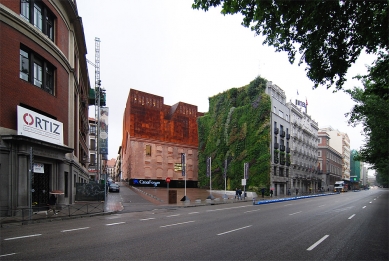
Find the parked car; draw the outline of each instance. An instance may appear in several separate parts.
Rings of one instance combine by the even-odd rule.
[[[109,192],[120,192],[120,188],[118,184],[112,183],[109,185]]]

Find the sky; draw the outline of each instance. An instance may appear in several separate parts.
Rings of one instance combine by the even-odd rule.
[[[348,134],[350,141],[350,148],[357,150],[365,144],[362,126],[352,127],[347,124],[347,119],[344,114],[351,111],[354,104],[349,95],[341,91],[333,93],[334,88],[328,89],[323,86],[313,90],[313,84],[306,76],[306,64],[299,65],[290,65],[285,52],[275,52],[274,48],[262,44],[264,38],[241,25],[242,19],[241,14],[224,16],[220,12],[221,8],[212,8],[207,12],[191,9],[192,0],[77,0],[78,12],[82,19],[88,52],[85,58],[95,63],[95,37],[100,38],[100,77],[102,85],[106,90],[109,110],[109,129],[108,133],[109,159],[117,157],[122,138],[122,129],[123,115],[130,88],[164,97],[164,103],[171,106],[181,101],[193,105],[197,105],[200,112],[207,112],[209,105],[208,98],[234,87],[243,87],[259,76],[271,81],[284,90],[288,101],[298,99],[303,101],[308,100],[308,114],[322,127],[330,126]],[[349,70],[344,88],[351,89],[356,86],[361,87],[361,83],[351,77],[368,72],[366,66],[375,61],[373,56],[363,54]],[[90,86],[95,87],[95,68],[88,64]],[[94,107],[90,106],[90,116],[94,118]]]

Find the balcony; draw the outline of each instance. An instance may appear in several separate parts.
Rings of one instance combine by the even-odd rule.
[[[285,131],[281,131],[280,135],[281,137],[285,137]]]
[[[279,143],[274,143],[274,149],[279,149]]]
[[[274,130],[274,134],[278,134],[279,132],[279,128],[275,128]]]
[[[285,146],[284,145],[280,145],[280,151],[285,151]]]
[[[286,135],[286,139],[289,140],[290,140],[290,134],[288,132]]]
[[[290,153],[290,148],[288,146],[286,149],[286,153]]]

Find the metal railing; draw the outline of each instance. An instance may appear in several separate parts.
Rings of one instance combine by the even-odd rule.
[[[62,206],[58,205],[55,209],[49,209],[49,207],[31,208],[5,209],[7,210],[1,209],[0,212],[0,221],[1,227],[5,224],[9,223],[13,223],[42,220],[43,219],[47,219],[62,218],[76,216],[83,216],[100,213],[107,212],[105,209],[105,202],[99,202],[97,203],[76,203],[72,205],[66,205]]]

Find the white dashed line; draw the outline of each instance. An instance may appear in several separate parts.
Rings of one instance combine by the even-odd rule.
[[[300,212],[296,212],[288,215],[294,215],[302,212],[303,211],[298,211]]]
[[[200,212],[192,212],[188,213],[188,215],[194,214],[198,214]]]
[[[143,219],[140,219],[140,221],[146,221],[156,219],[154,218],[147,218]]]
[[[173,217],[180,216],[180,214],[176,214],[167,216],[168,217]]]
[[[362,207],[363,209],[367,207],[365,206]]]
[[[308,248],[307,251],[311,251],[312,250],[327,238],[329,235],[326,235],[323,237],[318,241]]]
[[[17,239],[26,238],[32,237],[41,236],[41,234],[33,234],[35,235],[31,235],[16,237],[3,239],[6,240],[13,240]]]
[[[11,256],[11,255],[15,255],[17,253],[9,253],[11,254],[6,254],[0,255],[0,257]]]
[[[106,226],[110,226],[115,225],[123,224],[126,222],[116,222],[118,223],[114,223],[106,224]]]
[[[247,226],[239,228],[232,230],[217,234],[218,236],[221,235],[222,235],[233,232],[247,228],[251,227],[253,225],[248,225],[250,226]]]
[[[186,221],[188,222],[177,223],[168,225],[160,226],[160,228],[169,227],[179,225],[190,223],[194,222],[196,221]]]
[[[352,215],[347,219],[352,219],[355,215],[354,213],[353,215]]]
[[[89,229],[89,227],[82,227],[84,228],[80,228],[65,230],[60,231],[62,232],[67,232],[81,230]]]

